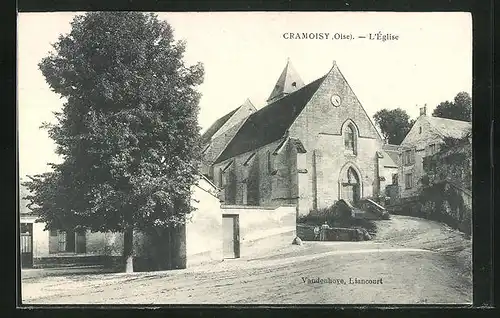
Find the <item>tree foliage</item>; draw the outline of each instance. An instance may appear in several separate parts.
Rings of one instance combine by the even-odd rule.
[[[154,15],[135,12],[94,12],[78,16],[73,20],[71,33],[60,36],[51,53],[40,62],[39,67],[51,89],[65,99],[62,111],[56,114],[57,123],[43,125],[57,145],[56,151],[63,159],[61,164],[51,164],[53,171],[31,177],[25,184],[32,193],[26,198],[31,202],[30,206],[50,228],[83,226],[94,231],[111,231],[164,229],[183,221],[183,215],[191,210],[190,199],[191,186],[196,180],[200,157],[199,128],[197,121],[200,93],[195,89],[203,80],[203,68],[201,64],[186,66],[183,61],[185,42],[175,42],[171,26]]]
[[[407,134],[410,130],[413,125],[414,121],[410,119],[409,115],[405,111],[400,108],[391,110],[383,109],[376,112],[374,116],[374,120],[380,129],[384,138],[387,143],[392,144],[399,145],[404,139]]]
[[[432,115],[436,117],[446,118],[450,119],[466,121],[470,122],[472,119],[472,100],[470,96],[467,92],[459,92],[455,97],[453,102],[449,101],[445,101],[439,104],[434,110]]]

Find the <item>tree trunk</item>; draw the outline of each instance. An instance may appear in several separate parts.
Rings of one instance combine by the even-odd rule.
[[[168,227],[167,231],[168,239],[168,261],[167,265],[169,270],[173,268],[172,266],[173,262],[172,257],[173,259],[173,255],[172,251],[174,243],[172,233],[172,227]]]
[[[124,255],[123,253],[125,264],[125,271],[126,273],[130,273],[134,271],[133,268],[133,229],[126,229],[124,233]]]

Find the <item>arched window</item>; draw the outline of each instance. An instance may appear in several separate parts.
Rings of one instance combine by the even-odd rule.
[[[355,130],[352,124],[348,124],[344,133],[345,147],[345,149],[354,154],[356,154],[356,137]]]
[[[359,182],[358,176],[355,170],[351,167],[347,170],[347,183],[352,184],[358,184]]]

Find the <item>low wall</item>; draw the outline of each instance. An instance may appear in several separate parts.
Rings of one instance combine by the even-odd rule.
[[[328,241],[363,241],[370,240],[371,238],[367,231],[363,229],[345,228],[331,228],[322,230],[325,231],[324,236],[321,240]],[[320,237],[321,239],[321,234]]]
[[[222,211],[223,215],[239,215],[240,237],[240,257],[247,257],[264,253],[290,245],[296,236],[296,206],[290,206],[271,207],[253,206],[226,206],[222,205]]]
[[[219,199],[207,185],[203,183],[194,188],[196,200],[193,200],[192,205],[196,210],[186,216],[185,235],[186,266],[189,268],[194,265],[205,263],[218,262],[222,261],[222,218],[221,205]]]

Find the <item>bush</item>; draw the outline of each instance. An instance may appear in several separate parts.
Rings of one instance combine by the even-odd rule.
[[[322,224],[326,221],[330,224],[348,221],[352,219],[352,206],[351,206],[343,200],[339,200],[334,204],[329,207],[315,210],[311,210],[308,215],[304,216],[298,218],[298,223]]]

